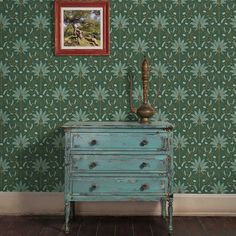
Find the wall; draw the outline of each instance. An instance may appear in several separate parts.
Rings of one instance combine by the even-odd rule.
[[[137,106],[141,95],[140,66],[144,54],[150,59],[151,67],[150,103],[154,105],[157,112],[154,120],[167,120],[175,124],[175,188],[176,192],[199,193],[236,193],[236,159],[235,144],[236,108],[235,95],[236,63],[235,51],[236,25],[236,1],[182,0],[111,0],[111,55],[106,57],[80,56],[54,57],[54,34],[53,0],[34,1],[24,0],[0,1],[0,29],[1,33],[0,78],[1,107],[0,112],[0,191],[63,191],[63,133],[60,127],[65,122],[71,120],[126,120],[135,119],[129,112],[129,91],[128,72],[132,72],[135,82],[134,98]]]

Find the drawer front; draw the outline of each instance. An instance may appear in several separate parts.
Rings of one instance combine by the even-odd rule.
[[[94,155],[71,155],[71,172],[86,172],[109,171],[137,171],[141,172],[152,171],[166,171],[167,169],[169,157],[166,155],[157,155],[159,156],[151,155]]]
[[[150,150],[155,150],[163,151],[168,150],[170,143],[170,138],[168,137],[168,133],[159,133],[155,132],[137,133],[134,132],[130,133],[97,133],[71,133],[71,148],[81,150],[147,150],[152,151]]]
[[[112,177],[82,177],[80,178],[72,179],[71,183],[72,185],[72,194],[88,195],[105,194],[112,194],[110,195],[117,194],[121,195],[124,194],[136,194],[157,193],[162,193],[166,192],[167,186],[167,178],[157,178],[145,177],[141,178],[135,177],[116,177],[118,178]]]

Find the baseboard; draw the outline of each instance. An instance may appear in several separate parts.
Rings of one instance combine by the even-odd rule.
[[[0,192],[0,215],[62,215],[64,210],[63,193],[50,193],[38,192],[40,193],[32,192],[21,193],[13,192]],[[236,216],[236,194],[174,194],[174,215],[177,216],[231,216]],[[93,202],[84,202],[76,205],[76,212],[80,215],[155,215],[160,215],[160,203],[156,202],[101,202],[97,203]]]

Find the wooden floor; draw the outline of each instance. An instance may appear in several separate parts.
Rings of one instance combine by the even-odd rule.
[[[165,224],[160,217],[79,217],[74,220],[71,226],[71,233],[68,235],[79,236],[163,236],[168,234]],[[0,216],[0,235],[3,236],[60,236],[65,235],[63,231],[63,216],[59,217],[22,217]],[[174,217],[174,227],[173,236],[236,236],[236,217]]]

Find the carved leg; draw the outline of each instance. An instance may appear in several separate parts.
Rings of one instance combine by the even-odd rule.
[[[71,202],[71,206],[70,219],[73,220],[75,219],[75,202]]]
[[[162,198],[161,201],[161,215],[164,220],[166,216],[166,199]]]
[[[65,202],[65,233],[68,234],[69,232],[69,224],[70,212],[71,208],[71,204],[68,200],[68,202]]]
[[[171,234],[173,230],[173,225],[171,224],[173,224],[172,220],[173,214],[173,195],[171,195],[168,200],[168,211],[169,225],[169,233]]]

